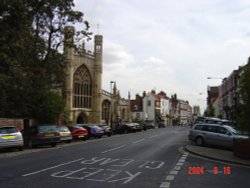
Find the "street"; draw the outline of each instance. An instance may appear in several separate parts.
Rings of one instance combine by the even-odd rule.
[[[187,137],[189,129],[188,127],[168,127],[157,129],[109,137],[66,145],[63,147],[39,149],[35,152],[21,153],[17,155],[9,156],[0,158],[0,167],[1,171],[0,178],[0,187],[7,188],[66,188],[70,187],[79,188],[102,188],[106,187],[113,188],[121,187],[138,188],[146,188],[169,187],[173,188],[194,187],[216,187],[220,188],[233,187],[250,187],[250,183],[248,179],[250,176],[250,168],[236,165],[213,161],[192,155],[185,151],[184,148],[189,142]]]

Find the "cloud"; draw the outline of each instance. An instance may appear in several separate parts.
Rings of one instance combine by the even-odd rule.
[[[118,67],[118,69],[122,69],[126,67],[126,66],[130,64],[134,64],[135,62],[133,55],[129,54],[125,49],[125,48],[118,44],[116,44],[113,42],[104,39],[104,63],[109,69],[109,71],[116,71]]]
[[[249,22],[250,12],[250,0],[244,0],[177,0],[173,1],[169,0],[163,1],[143,0],[143,7],[141,1],[129,0],[124,1],[120,0],[101,0],[85,1],[75,0],[76,8],[84,12],[86,17],[90,21],[92,28],[96,33],[96,23],[101,24],[99,32],[104,36],[104,57],[103,88],[109,90],[109,80],[117,80],[117,85],[124,97],[126,97],[129,90],[132,94],[141,93],[145,90],[149,91],[154,88],[158,90],[165,90],[167,94],[176,93],[181,98],[185,100],[190,100],[191,105],[200,104],[205,108],[205,103],[206,95],[202,96],[204,101],[198,101],[201,97],[199,93],[206,93],[207,85],[216,85],[220,84],[220,80],[208,80],[205,78],[209,76],[220,77],[226,77],[235,69],[247,61],[249,55],[250,43],[250,26]]]

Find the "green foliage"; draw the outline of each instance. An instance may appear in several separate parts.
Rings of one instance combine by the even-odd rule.
[[[250,137],[250,64],[248,61],[248,63],[243,69],[243,73],[240,79],[240,89],[239,91],[240,95],[239,114],[238,119],[238,123],[242,131],[247,131]]]
[[[82,23],[85,30],[77,32],[77,37],[78,41],[83,37],[90,36],[88,31],[89,26],[88,22],[83,21],[83,13],[73,10],[74,5],[73,0],[10,0],[1,0],[0,3],[0,83],[0,117],[21,117],[36,118],[40,119],[43,115],[45,121],[54,121],[63,111],[63,101],[61,97],[51,91],[55,85],[61,84],[65,76],[63,71],[64,67],[64,56],[61,54],[64,37],[64,30],[67,25],[72,25],[76,23]]]
[[[64,109],[64,103],[62,97],[56,93],[51,91],[43,91],[45,92],[41,92],[39,98],[35,101],[33,102],[37,104],[38,105],[34,106],[33,118],[37,119],[40,123],[53,123],[57,122],[58,118],[63,111]]]
[[[215,110],[212,104],[209,104],[207,109],[205,113],[206,116],[210,117],[214,117],[215,115]]]

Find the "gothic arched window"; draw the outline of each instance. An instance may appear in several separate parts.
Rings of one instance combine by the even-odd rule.
[[[110,114],[110,105],[111,105],[110,101],[106,100],[104,100],[102,104],[102,120],[105,120],[105,124],[106,122],[108,125]]]
[[[73,80],[73,107],[76,108],[91,108],[91,92],[92,88],[91,77],[89,72],[87,68],[83,65],[82,64],[75,72],[73,78],[74,82]]]

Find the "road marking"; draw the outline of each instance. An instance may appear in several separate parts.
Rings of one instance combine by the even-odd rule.
[[[173,175],[168,175],[165,180],[171,181],[174,180],[175,176]]]
[[[41,172],[42,172],[52,169],[62,166],[76,162],[84,159],[85,158],[81,158],[79,159],[78,159],[64,163],[54,166],[47,168],[41,170],[26,174],[23,175],[21,175],[25,177],[28,176],[40,173]]]
[[[105,153],[119,149],[125,147],[127,145],[121,145],[121,146],[114,148],[101,152],[101,153]]]
[[[183,162],[184,163],[186,161],[181,159],[180,158],[179,162]]]
[[[175,165],[180,166],[181,166],[185,163],[179,162]]]
[[[174,170],[172,170],[169,174],[173,175],[177,175],[178,173],[178,171]]]
[[[170,182],[162,182],[160,186],[160,188],[169,188],[170,186]]]
[[[138,140],[133,142],[134,144],[144,141],[146,139],[140,139],[142,140]]]
[[[175,165],[174,170],[180,170],[181,168],[181,166],[176,166]]]
[[[178,174],[179,170],[181,170],[182,165],[184,164],[187,157],[188,157],[188,153],[186,151],[180,158],[178,162],[177,162],[175,166],[169,174],[165,179],[165,180],[169,181],[173,181],[176,175]],[[162,182],[160,186],[160,188],[170,188],[170,182]]]

